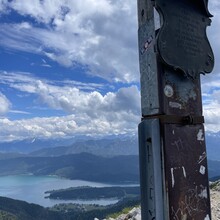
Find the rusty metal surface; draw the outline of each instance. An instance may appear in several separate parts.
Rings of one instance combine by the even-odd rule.
[[[158,34],[157,46],[159,54],[164,63],[172,67],[176,70],[182,70],[180,71],[176,71],[177,75],[182,72],[188,77],[196,78],[200,73],[210,73],[214,66],[214,56],[209,42],[206,34],[206,30],[207,26],[211,24],[210,15],[208,12],[207,5],[205,1],[192,0],[165,0],[156,0],[156,6],[159,12],[163,18],[163,24]]]
[[[177,74],[174,70],[168,68],[164,68],[160,74],[164,77],[161,78],[162,83],[161,96],[161,100],[160,107],[163,114],[172,115],[182,115],[184,116],[189,115],[193,115],[202,116],[202,107],[201,92],[200,77],[197,77],[197,79],[189,79],[185,77],[181,74]]]
[[[211,214],[210,205],[207,160],[204,129],[202,121],[200,124],[193,124],[189,125],[182,123],[161,123],[164,156],[165,178],[167,194],[167,201],[169,208],[169,219],[176,220],[188,219],[190,220],[211,219]],[[161,80],[161,84],[163,88],[161,91],[160,107],[165,115],[173,115],[176,117],[193,116],[198,118],[202,117],[202,101],[201,96],[200,75],[195,79],[189,79],[169,68],[164,66],[159,74],[162,75]]]
[[[204,130],[203,125],[185,126],[166,124],[163,127],[165,162],[165,167],[166,183],[169,207],[169,219],[176,220],[180,220],[184,219],[193,220],[211,219],[209,189],[207,167],[207,159],[205,143]]]

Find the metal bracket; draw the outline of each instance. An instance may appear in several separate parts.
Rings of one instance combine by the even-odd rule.
[[[162,124],[173,124],[190,125],[203,124],[204,122],[204,116],[200,116],[190,115],[186,116],[168,115],[154,115],[152,116],[145,116],[141,119],[143,120],[148,119],[154,119],[158,118]]]

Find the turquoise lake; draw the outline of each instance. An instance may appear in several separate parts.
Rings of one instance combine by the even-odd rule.
[[[44,197],[48,195],[44,193],[49,190],[60,189],[64,189],[69,187],[86,186],[100,187],[113,186],[109,184],[105,184],[101,183],[84,181],[78,180],[72,180],[64,179],[53,176],[44,176],[22,175],[16,176],[4,176],[0,177],[0,196],[8,197],[14,199],[22,200],[27,202],[32,203],[38,204],[45,207],[50,207],[56,204],[63,203],[71,203],[90,204],[94,204],[105,205],[112,204],[118,202],[114,199],[90,200],[83,201],[81,200],[67,200],[69,201],[61,200],[52,200]]]

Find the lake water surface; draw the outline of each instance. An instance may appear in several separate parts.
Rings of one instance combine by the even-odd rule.
[[[94,204],[105,205],[112,204],[118,202],[114,199],[90,200],[83,201],[81,200],[67,200],[69,201],[61,200],[52,200],[44,197],[48,195],[44,193],[49,190],[61,189],[70,188],[68,187],[86,186],[101,187],[112,186],[112,185],[94,182],[83,181],[79,180],[73,180],[63,179],[58,177],[52,176],[44,176],[22,175],[16,176],[6,176],[0,177],[0,196],[2,196],[20,200],[27,201],[26,202],[38,204],[45,207],[50,207],[56,204],[63,203],[71,203],[90,204]]]

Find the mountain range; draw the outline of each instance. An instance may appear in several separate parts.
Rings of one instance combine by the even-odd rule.
[[[0,175],[18,175],[22,174],[45,175],[55,175],[66,178],[71,179],[77,179],[89,181],[100,182],[108,182],[112,183],[127,182],[139,182],[139,167],[138,156],[133,155],[129,156],[119,156],[107,158],[86,153],[82,153],[80,154],[75,154],[65,155],[57,157],[33,157],[29,156],[13,158],[3,159],[0,160]]]
[[[111,156],[126,155],[138,155],[138,143],[137,139],[131,138],[126,139],[122,139],[118,138],[119,139],[108,139],[92,140],[78,141],[68,146],[64,146],[49,148],[39,149],[41,150],[35,151],[30,153],[31,156],[58,156],[71,154],[75,154],[84,153],[82,152],[90,153],[96,155],[108,157],[108,156],[113,157]]]
[[[0,142],[0,153],[13,153],[30,154],[33,156],[58,156],[70,154],[76,154],[84,152],[91,153],[97,155],[107,156],[124,155],[138,155],[138,137],[134,136],[131,137],[127,136],[113,136],[100,139],[95,139],[90,137],[86,137],[81,137],[65,139],[38,139],[36,138],[19,141],[9,142]],[[208,159],[220,161],[220,133],[214,133],[206,132],[206,143]]]
[[[121,137],[113,137],[102,139],[95,139],[91,140],[85,139],[76,140],[72,139],[58,140],[26,140],[18,142],[6,143],[0,143],[0,170],[0,175],[19,174],[29,173],[37,175],[56,175],[72,179],[79,178],[86,180],[101,181],[110,181],[111,178],[116,181],[137,181],[138,177],[138,141],[137,137],[119,136]],[[220,134],[207,133],[206,137],[209,171],[209,178],[215,178],[220,176],[220,149],[219,145],[220,141]]]
[[[85,137],[64,139],[49,139],[45,140],[41,139],[26,139],[21,141],[7,142],[0,142],[0,153],[13,153],[30,154],[37,156],[58,156],[68,154],[75,154],[84,152],[91,153],[97,155],[107,156],[122,155],[138,155],[138,141],[137,137],[114,136],[110,136],[102,139],[97,139]]]

